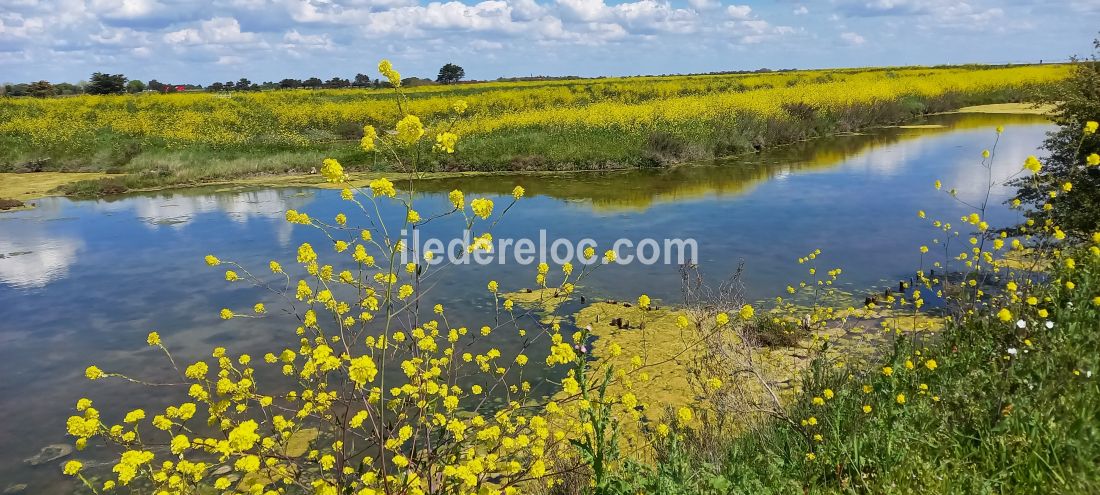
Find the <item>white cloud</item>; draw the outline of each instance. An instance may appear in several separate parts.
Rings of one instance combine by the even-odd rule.
[[[45,33],[45,23],[43,19],[39,18],[25,18],[21,15],[17,13],[10,13],[8,14],[0,13],[0,39],[27,38]]]
[[[327,49],[333,48],[333,44],[331,39],[328,34],[315,34],[317,35],[302,34],[296,29],[292,29],[284,34],[283,39],[283,48],[304,48]]]
[[[728,16],[734,19],[749,19],[751,15],[752,11],[751,7],[747,5],[729,5],[726,10]]]
[[[801,5],[794,9],[792,13],[795,15],[804,15],[809,13],[809,9],[805,6]]]
[[[864,44],[867,41],[864,37],[857,33],[853,32],[845,32],[840,35],[841,39],[850,45],[856,46]]]
[[[252,43],[258,41],[258,36],[254,33],[242,32],[240,24],[235,18],[227,17],[217,17],[200,22],[198,28],[188,28],[167,33],[163,37],[164,41],[170,44],[195,45],[223,45]]]
[[[92,13],[104,18],[111,19],[136,19],[148,16],[165,7],[159,4],[154,0],[91,0],[88,5]]]
[[[722,4],[720,0],[688,0],[688,4],[693,8],[699,11],[703,11],[714,10],[720,8]]]
[[[479,39],[473,41],[469,43],[469,46],[477,50],[496,50],[504,48],[504,45],[501,43]]]

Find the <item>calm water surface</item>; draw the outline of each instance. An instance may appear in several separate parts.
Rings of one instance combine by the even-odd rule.
[[[81,376],[86,365],[152,377],[167,377],[163,357],[144,345],[145,334],[156,329],[179,360],[189,362],[206,356],[218,344],[259,357],[292,335],[293,325],[281,318],[219,320],[217,311],[224,306],[244,311],[257,301],[276,303],[257,289],[223,282],[220,270],[206,268],[201,258],[211,252],[263,271],[270,258],[292,265],[294,248],[302,242],[326,245],[313,229],[291,226],[281,219],[288,208],[303,210],[318,218],[332,218],[345,204],[334,190],[288,188],[227,192],[187,190],[96,201],[39,200],[37,209],[0,215],[0,418],[0,492],[11,483],[29,483],[28,493],[70,493],[58,462],[31,468],[22,461],[47,444],[65,442],[64,423],[78,397],[91,396],[108,419],[131,407],[167,405],[167,399],[146,389],[107,382],[90,383]],[[914,214],[919,208],[940,219],[951,220],[970,212],[930,186],[937,178],[966,198],[984,192],[986,171],[978,165],[980,151],[993,145],[995,125],[1005,124],[996,162],[997,176],[1012,172],[1038,147],[1051,125],[1037,117],[972,115],[931,117],[942,128],[894,129],[812,142],[751,158],[668,170],[538,176],[497,176],[421,182],[417,187],[420,212],[445,210],[447,192],[456,188],[505,203],[514,184],[524,185],[530,197],[511,210],[494,232],[494,237],[537,238],[540,227],[552,238],[594,239],[606,248],[616,238],[695,238],[703,270],[715,277],[725,276],[743,259],[751,299],[771,299],[804,274],[795,259],[818,247],[825,265],[843,267],[845,287],[857,292],[906,277],[917,267],[917,246],[930,243],[936,232]],[[509,290],[533,285],[534,268],[506,265],[491,268],[455,267],[439,274],[430,301],[446,304],[452,319],[474,328],[486,323],[485,281],[493,277]],[[587,292],[607,297],[633,298],[642,292],[674,304],[679,290],[677,267],[632,265],[605,269],[585,283]],[[425,234],[451,239],[459,226],[445,222],[428,227]],[[999,206],[990,216],[993,225],[1015,221],[1015,214]],[[1008,192],[995,189],[993,202],[1001,204]],[[501,336],[500,346],[518,345]]]

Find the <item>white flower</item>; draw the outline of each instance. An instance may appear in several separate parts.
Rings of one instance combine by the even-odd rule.
[[[1023,320],[1021,319],[1016,322],[1016,326],[1021,329],[1024,329],[1026,326],[1026,322]]]
[[[1051,329],[1054,327],[1054,323],[1053,322],[1048,320],[1048,321],[1045,322],[1045,326],[1047,329]]]
[[[1007,349],[1007,353],[1014,356],[1018,353],[1017,349],[1013,347],[1014,348],[1009,348]]]

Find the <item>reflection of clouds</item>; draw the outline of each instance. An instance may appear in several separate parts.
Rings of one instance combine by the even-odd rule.
[[[45,231],[45,226],[39,222],[33,221],[20,226],[29,228],[17,228],[13,235],[4,235],[0,236],[0,273],[0,281],[18,288],[36,288],[45,286],[52,281],[66,276],[69,268],[76,260],[77,253],[83,246],[83,242],[77,238],[59,237],[51,237]]]
[[[902,140],[882,146],[871,146],[857,153],[845,157],[844,168],[851,170],[861,170],[873,174],[883,176],[894,176],[900,173],[919,157],[924,156],[927,149],[942,145],[942,140],[930,139],[918,139]]]
[[[301,207],[312,199],[312,194],[302,194],[290,189],[268,189],[263,190],[227,193],[198,194],[188,193],[178,193],[128,197],[120,201],[108,203],[104,202],[97,203],[96,208],[102,211],[116,212],[126,210],[133,210],[136,216],[142,219],[153,229],[166,224],[179,229],[191,222],[199,215],[207,213],[222,212],[229,218],[238,223],[247,223],[250,218],[281,218],[287,210]],[[289,240],[290,228],[279,227],[279,240],[284,243]]]
[[[1041,141],[1045,127],[1037,127],[1037,131],[1033,129],[1007,127],[998,145],[992,165],[992,172],[979,164],[980,158],[959,158],[959,163],[949,169],[953,172],[952,178],[944,180],[944,188],[955,188],[959,197],[965,200],[979,200],[985,196],[990,176],[998,185],[993,188],[991,198],[999,200],[1007,199],[1013,190],[1003,186],[1005,181],[1022,170],[1022,165],[1027,155],[1036,154],[1035,143]],[[1029,131],[1034,135],[1025,134]]]

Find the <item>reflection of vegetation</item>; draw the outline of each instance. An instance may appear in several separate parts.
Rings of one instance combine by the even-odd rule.
[[[1023,124],[1046,123],[1046,119],[1032,115],[1002,115],[960,114],[929,117],[929,122],[943,125],[936,127],[904,128],[884,128],[868,134],[856,134],[804,141],[770,151],[745,157],[719,160],[705,164],[697,164],[670,168],[576,173],[540,173],[509,175],[468,174],[439,179],[431,178],[417,181],[417,191],[443,193],[456,189],[485,194],[509,194],[515,183],[521,183],[532,195],[544,195],[560,199],[590,201],[596,208],[609,210],[644,209],[655,203],[709,196],[733,196],[745,193],[756,185],[779,174],[831,168],[852,157],[881,147],[945,132],[994,126],[1004,124]]]

